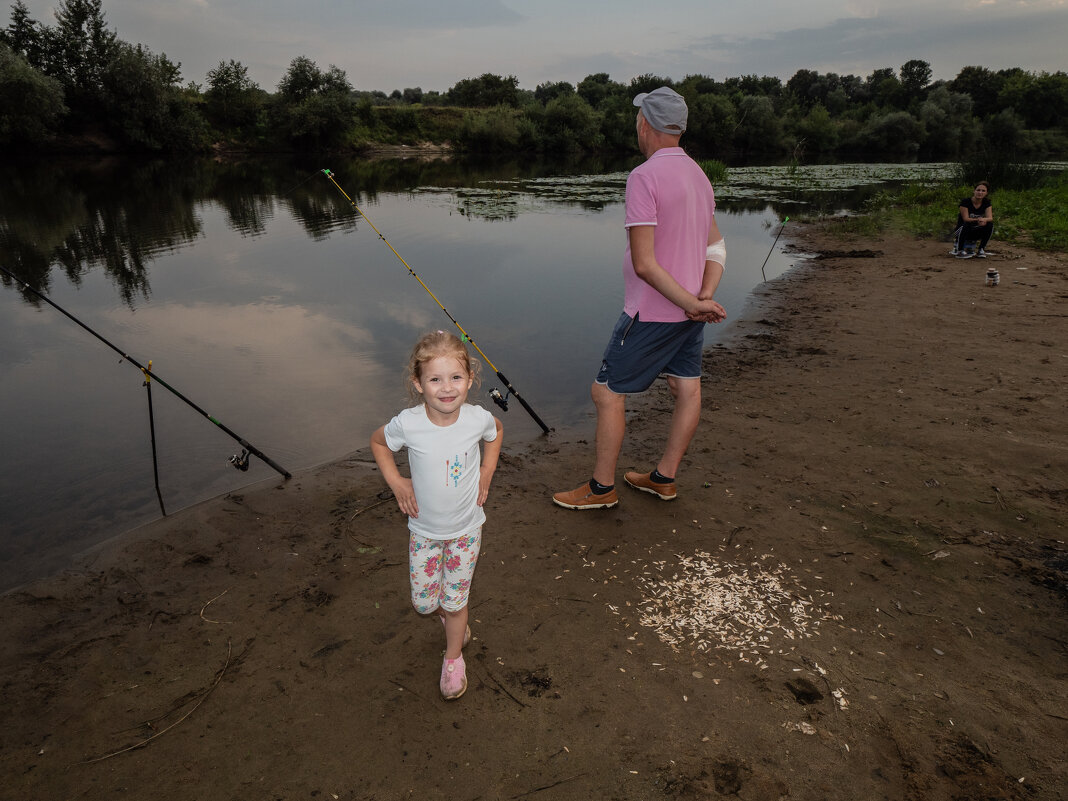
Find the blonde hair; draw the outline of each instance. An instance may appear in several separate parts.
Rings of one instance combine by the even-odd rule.
[[[415,381],[421,379],[423,365],[437,357],[451,357],[456,359],[473,381],[473,387],[477,388],[480,384],[481,365],[478,359],[471,357],[463,340],[451,332],[439,330],[422,335],[413,348],[407,368],[406,381],[409,398],[414,401],[420,400],[420,396],[414,385]]]

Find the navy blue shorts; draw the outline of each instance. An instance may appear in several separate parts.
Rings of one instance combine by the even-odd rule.
[[[703,338],[705,323],[700,321],[664,322],[643,322],[624,313],[618,320],[604,353],[602,365],[595,381],[617,394],[630,394],[642,392],[649,388],[658,376],[665,375],[681,378],[700,378],[702,371]]]

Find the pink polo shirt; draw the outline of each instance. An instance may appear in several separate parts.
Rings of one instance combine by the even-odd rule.
[[[697,294],[703,282],[708,236],[715,210],[714,194],[709,180],[699,165],[679,147],[659,149],[628,175],[625,199],[625,227],[655,225],[654,250],[657,262],[690,292]],[[632,317],[637,313],[644,322],[678,322],[686,320],[685,312],[636,275],[634,268],[628,238],[623,265],[625,289],[624,312]]]

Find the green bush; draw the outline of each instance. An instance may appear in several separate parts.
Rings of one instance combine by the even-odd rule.
[[[499,106],[489,111],[472,111],[465,114],[457,139],[458,146],[464,151],[483,153],[498,153],[514,150],[518,143],[520,134],[517,122],[517,111],[506,106]]]
[[[4,109],[0,117],[0,145],[23,145],[36,143],[50,137],[67,110],[63,100],[63,89],[59,82],[42,74],[4,44],[0,43],[0,108]]]
[[[599,148],[601,141],[598,117],[588,103],[576,93],[561,96],[549,101],[540,117],[540,125],[538,129],[539,149],[556,154],[567,155],[574,155]]]
[[[981,180],[987,180],[991,185],[991,190],[1018,189],[1029,189],[1037,187],[1050,175],[1050,170],[1045,164],[1031,159],[1018,159],[1006,156],[1000,153],[981,152],[958,164],[956,174],[960,183],[973,186]]]

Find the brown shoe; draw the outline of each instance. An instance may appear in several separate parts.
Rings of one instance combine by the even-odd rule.
[[[674,480],[670,483],[661,483],[653,482],[651,478],[651,473],[626,472],[624,476],[625,483],[638,490],[654,494],[663,500],[670,501],[676,499],[676,486]]]
[[[554,493],[553,498],[554,503],[565,508],[579,510],[611,508],[618,504],[618,497],[615,489],[600,495],[593,493],[588,483],[584,483],[572,491]]]

